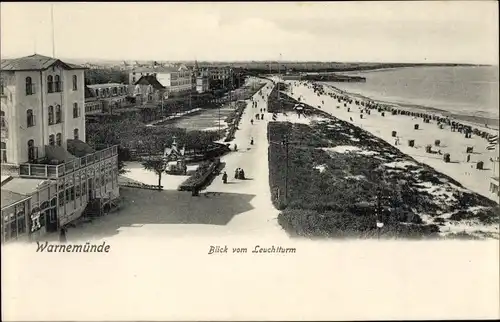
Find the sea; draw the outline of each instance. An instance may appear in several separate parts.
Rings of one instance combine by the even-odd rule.
[[[408,67],[355,72],[345,72],[344,75],[361,76],[366,78],[366,83],[353,83],[331,82],[327,83],[347,92],[360,95],[378,101],[419,108],[431,109],[456,118],[480,124],[487,124],[498,128],[499,118],[499,71],[498,66],[460,66],[458,67]]]

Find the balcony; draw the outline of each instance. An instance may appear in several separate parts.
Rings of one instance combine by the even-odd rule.
[[[32,163],[21,164],[19,168],[19,174],[21,177],[42,178],[56,179],[92,164],[98,163],[112,157],[117,156],[118,152],[118,146],[116,145],[76,159],[58,165],[40,164],[30,164]]]

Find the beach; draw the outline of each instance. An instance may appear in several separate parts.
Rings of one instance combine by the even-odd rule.
[[[431,120],[427,124],[422,118],[405,115],[394,115],[386,111],[384,116],[376,110],[371,110],[370,114],[361,112],[365,107],[355,104],[355,100],[366,102],[373,101],[362,97],[342,92],[331,86],[317,84],[322,87],[323,94],[316,93],[312,83],[293,81],[285,81],[291,86],[284,92],[292,97],[330,114],[339,119],[350,123],[361,128],[386,141],[414,159],[430,166],[438,171],[451,177],[461,183],[464,187],[480,194],[498,203],[498,196],[493,194],[489,190],[491,177],[498,173],[498,162],[491,162],[498,158],[498,150],[486,150],[489,144],[487,140],[479,136],[473,135],[469,138],[465,138],[464,134],[457,131],[451,131],[451,126],[447,124],[442,124],[442,129],[437,125],[437,121]],[[332,95],[340,95],[350,97],[351,101],[339,103]],[[426,153],[425,149],[427,145],[432,145],[433,149],[440,150],[440,154],[432,153]],[[443,156],[446,152],[450,154],[450,163],[443,162]],[[396,146],[396,138],[392,136],[392,131],[396,131],[400,143]],[[480,161],[484,163],[483,170],[476,169],[476,165]],[[498,134],[498,130],[488,128],[488,132],[492,134]],[[466,147],[472,147],[473,153],[466,153]],[[436,139],[441,141],[439,147],[434,147]],[[414,147],[409,146],[408,140],[414,140]],[[470,155],[470,159],[467,163],[467,155]],[[413,129],[418,123],[418,130]]]

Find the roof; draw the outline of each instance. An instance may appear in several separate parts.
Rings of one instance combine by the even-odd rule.
[[[21,201],[28,198],[27,196],[23,195],[3,189],[1,189],[0,198],[1,202],[0,204],[1,208],[4,208],[10,205],[12,205]]]
[[[72,139],[68,139],[67,142],[67,148],[68,152],[77,157],[82,157],[86,155],[94,153],[96,151],[86,143],[80,140]]]
[[[63,147],[55,145],[46,145],[45,148],[46,156],[48,160],[56,160],[60,162],[66,162],[75,159],[75,156],[74,156],[63,148]]]
[[[154,89],[158,90],[165,89],[165,87],[158,81],[156,77],[151,75],[146,75],[148,76],[141,76],[137,82],[133,85],[151,85]]]
[[[145,73],[143,72],[150,73],[164,73],[179,72],[179,68],[178,67],[160,66],[158,67],[143,67],[135,68],[131,71],[134,72],[140,72]]]
[[[125,86],[128,84],[112,83],[104,83],[102,84],[98,84],[86,85],[91,89],[100,88],[113,87],[120,86],[118,87]]]
[[[5,59],[1,61],[1,70],[10,71],[22,71],[41,70],[45,70],[53,66],[58,64],[62,66],[67,69],[86,69],[85,67],[77,65],[64,62],[56,58],[49,57],[37,54],[19,58],[9,59]]]
[[[14,178],[3,185],[1,189],[3,194],[4,190],[24,196],[28,196],[37,191],[37,188],[43,183],[50,180],[45,179],[23,178]],[[3,201],[3,195],[2,198]]]

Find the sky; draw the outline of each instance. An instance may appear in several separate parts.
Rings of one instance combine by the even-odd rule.
[[[353,2],[198,2],[172,3],[150,2],[54,3],[55,56],[59,58],[116,60],[173,60],[226,61],[265,60],[301,61],[451,63],[498,64],[498,6],[496,1]],[[52,57],[51,3],[1,2],[1,20],[0,48],[2,57],[20,57],[37,53]]]

